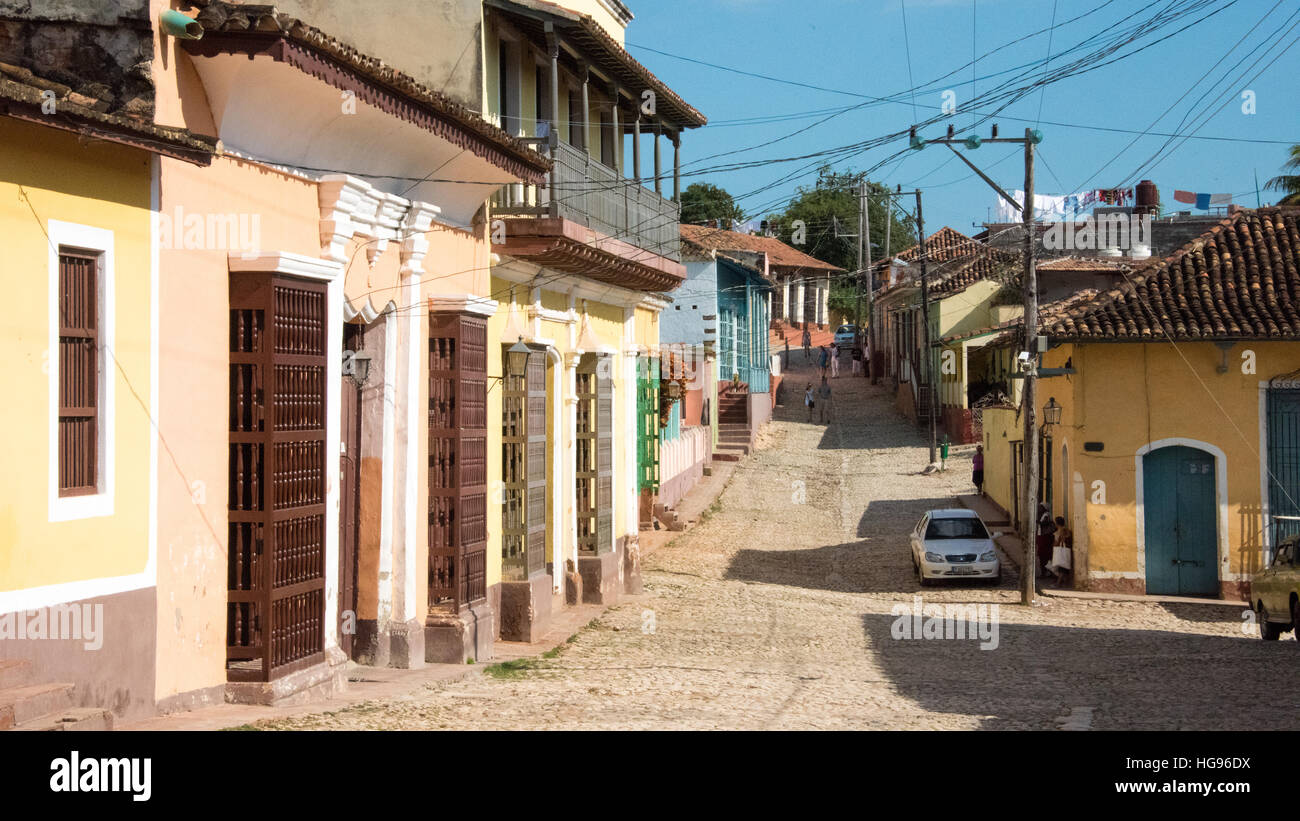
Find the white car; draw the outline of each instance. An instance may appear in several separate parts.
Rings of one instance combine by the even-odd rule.
[[[856,341],[857,327],[852,324],[845,324],[838,327],[833,338],[835,344],[841,349],[853,346]]]
[[[965,509],[942,509],[928,511],[910,534],[910,545],[912,560],[922,586],[927,586],[937,579],[973,578],[998,583],[1001,575],[999,558],[991,535],[976,512]]]

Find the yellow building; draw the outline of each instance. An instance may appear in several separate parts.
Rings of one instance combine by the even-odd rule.
[[[902,413],[919,422],[926,422],[932,400],[937,402],[936,419],[951,440],[958,443],[975,441],[969,394],[970,356],[984,341],[965,342],[963,336],[997,324],[1019,313],[1009,304],[1017,286],[1015,256],[989,247],[946,226],[926,239],[924,260],[917,245],[895,256],[902,264],[883,261],[876,276],[884,283],[873,304],[873,339],[878,357],[873,357],[873,379],[884,375],[897,385],[896,404]],[[921,269],[924,261],[926,286],[922,294]],[[933,346],[930,358],[923,355],[928,341]],[[928,339],[925,322],[928,314]]]
[[[1240,212],[1167,258],[1138,267],[1125,284],[1105,294],[1084,293],[1045,307],[1041,331],[1050,342],[1041,367],[1063,369],[1064,374],[1039,381],[1040,405],[1060,405],[1060,422],[1040,429],[1041,498],[1074,532],[1075,585],[1082,589],[1135,593],[1247,597],[1250,580],[1279,539],[1300,530],[1300,319],[1300,210],[1275,208]],[[1014,407],[984,411],[985,490],[994,501],[1018,517],[1023,426]],[[1006,337],[996,343],[1009,358],[1015,354]]]
[[[150,713],[154,708],[157,562],[157,427],[159,341],[157,227],[152,215],[157,206],[159,154],[188,166],[208,164],[213,142],[115,113],[104,113],[93,88],[73,90],[6,68],[0,75],[0,95],[7,112],[0,120],[0,233],[5,237],[4,280],[10,303],[0,327],[16,368],[13,389],[24,400],[8,402],[0,442],[7,467],[0,481],[0,664],[5,681],[23,680],[37,688],[67,688],[66,698],[46,704],[103,708],[125,718]],[[24,716],[0,713],[0,729]]]
[[[544,632],[552,610],[571,600],[608,604],[639,583],[638,529],[653,507],[658,449],[658,315],[669,302],[660,295],[685,281],[678,239],[679,150],[683,131],[704,125],[704,117],[631,57],[620,45],[630,15],[619,2],[545,3],[492,0],[483,5],[484,108],[486,116],[555,159],[545,186],[506,186],[492,199],[493,293],[503,304],[489,326],[489,369],[502,390],[489,393],[489,420],[501,420],[502,458],[490,460],[489,482],[499,487],[500,509],[490,508],[489,578],[503,639],[532,641]],[[673,146],[673,171],[666,169],[661,150],[665,140]],[[653,177],[642,178],[642,153],[652,155]],[[499,555],[499,576],[491,568]],[[672,200],[663,194],[671,182]]]

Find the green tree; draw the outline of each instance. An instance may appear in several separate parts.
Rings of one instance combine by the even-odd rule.
[[[852,273],[857,269],[857,238],[858,226],[859,203],[855,188],[864,176],[851,170],[837,172],[827,165],[820,168],[814,186],[800,186],[783,212],[768,216],[781,240],[818,259],[844,269],[848,273],[833,280],[828,305],[833,310],[852,315],[857,303],[856,281]],[[915,224],[910,216],[897,217],[898,208],[890,216],[884,195],[891,189],[885,184],[867,181],[873,262],[885,258],[886,218],[892,219],[888,253],[897,253],[915,244]],[[796,219],[803,222],[806,233],[802,245],[794,235]]]
[[[729,227],[729,220],[742,221],[745,217],[728,192],[717,186],[707,183],[693,183],[682,191],[680,222],[691,224],[701,224],[709,220],[723,220],[723,227]]]
[[[1265,188],[1269,190],[1283,191],[1284,195],[1277,205],[1300,205],[1300,173],[1291,173],[1276,176],[1266,182]],[[1290,158],[1282,167],[1291,171],[1300,172],[1300,143],[1291,146],[1289,152]]]

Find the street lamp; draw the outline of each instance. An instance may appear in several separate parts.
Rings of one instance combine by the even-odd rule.
[[[507,356],[510,372],[513,375],[523,374],[527,365],[527,360],[531,350],[524,342],[521,335],[517,342],[507,350]]]
[[[352,351],[344,350],[343,373],[351,377],[357,387],[363,387],[368,380],[372,356],[364,350]]]
[[[1063,408],[1057,402],[1053,396],[1043,408],[1043,421],[1044,427],[1053,426],[1060,423]]]

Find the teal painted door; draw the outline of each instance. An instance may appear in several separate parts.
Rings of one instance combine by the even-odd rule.
[[[1267,411],[1267,437],[1269,525],[1272,529],[1270,543],[1275,546],[1285,539],[1300,532],[1300,389],[1272,389],[1268,390]]]
[[[1219,591],[1217,552],[1218,540],[1215,483],[1215,460],[1213,455],[1191,447],[1171,446],[1149,452],[1143,458],[1144,515],[1146,554],[1146,593],[1151,594],[1178,595],[1217,595]]]

